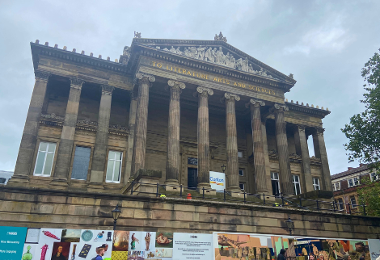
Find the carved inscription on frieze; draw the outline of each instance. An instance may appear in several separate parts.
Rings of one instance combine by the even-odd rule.
[[[161,62],[151,61],[150,65],[153,67],[161,69],[188,76],[205,80],[210,81],[217,83],[221,83],[241,88],[250,90],[267,94],[272,95],[279,95],[277,91],[263,87],[247,84],[241,82],[235,81],[230,80],[225,78],[219,77],[214,76],[206,73],[202,73],[189,69],[182,68],[167,64]]]

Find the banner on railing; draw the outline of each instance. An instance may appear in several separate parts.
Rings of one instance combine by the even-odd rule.
[[[225,186],[225,173],[216,172],[212,171],[209,172],[211,189],[215,189],[217,193],[218,192],[224,192]]]

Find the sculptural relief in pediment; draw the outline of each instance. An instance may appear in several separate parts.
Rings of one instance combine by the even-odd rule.
[[[270,73],[258,65],[253,63],[249,62],[247,57],[243,59],[244,58],[235,58],[235,56],[229,52],[224,53],[222,47],[216,48],[204,46],[181,47],[173,48],[175,47],[161,49],[158,45],[156,48],[165,51],[188,57],[195,59],[204,61],[228,67],[234,69],[270,78],[274,78]]]

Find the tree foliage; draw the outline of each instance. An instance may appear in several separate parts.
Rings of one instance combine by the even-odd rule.
[[[347,153],[349,161],[359,160],[360,162],[368,164],[369,168],[378,174],[380,171],[380,48],[379,51],[374,54],[365,65],[361,72],[361,74],[365,81],[364,88],[365,92],[363,95],[364,99],[360,101],[365,104],[365,108],[364,112],[355,115],[350,118],[350,123],[345,125],[342,131],[348,139],[348,143],[344,145],[348,153]],[[380,183],[379,181],[375,183],[367,183],[358,189],[359,198],[367,207],[368,214],[373,215],[380,216]]]
[[[342,131],[350,141],[344,145],[348,153],[349,161],[358,160],[361,162],[369,164],[379,170],[378,163],[380,160],[380,54],[378,51],[365,65],[361,72],[361,74],[365,81],[364,87],[365,91],[363,95],[364,99],[360,101],[365,104],[365,111],[350,118],[350,123],[345,125]]]

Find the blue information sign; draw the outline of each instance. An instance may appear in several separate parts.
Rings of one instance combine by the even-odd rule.
[[[23,249],[24,243],[26,237],[27,229],[26,227],[16,227],[4,226],[0,226],[0,260],[20,260],[22,256]]]

